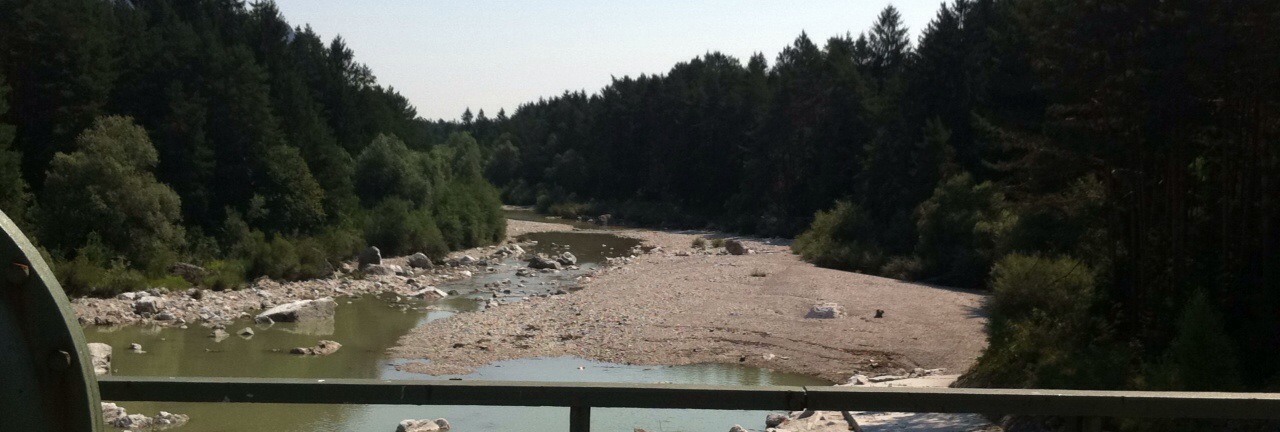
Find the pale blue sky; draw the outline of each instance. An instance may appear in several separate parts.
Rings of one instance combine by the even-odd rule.
[[[879,11],[891,2],[882,0],[704,1],[605,1],[389,0],[367,1],[335,0],[276,0],[285,17],[294,25],[308,23],[326,40],[340,34],[356,54],[356,59],[370,66],[381,84],[393,86],[413,103],[422,117],[456,119],[467,106],[494,116],[501,107],[511,113],[521,103],[578,89],[593,93],[609,83],[612,76],[664,73],[674,64],[711,51],[719,51],[745,61],[753,52],[761,52],[772,62],[781,48],[789,44],[803,31],[820,44],[831,36],[862,32],[870,27]],[[894,0],[914,38],[933,17],[943,0]]]

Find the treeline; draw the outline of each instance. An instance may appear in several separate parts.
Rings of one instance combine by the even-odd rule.
[[[1280,214],[1277,210],[1280,118],[1280,3],[1259,0],[1215,2],[1147,1],[958,0],[944,5],[914,44],[892,6],[862,35],[837,36],[819,44],[802,34],[770,63],[758,54],[744,62],[715,52],[676,65],[665,75],[618,78],[594,95],[576,92],[523,105],[506,121],[467,119],[462,126],[478,134],[489,158],[487,177],[502,189],[505,199],[560,213],[605,212],[632,222],[670,226],[711,226],[754,234],[798,236],[793,249],[820,265],[946,285],[993,289],[990,348],[966,379],[969,385],[1160,389],[1280,389]]]
[[[165,271],[177,261],[204,265],[210,273],[196,283],[224,289],[258,276],[292,279],[322,276],[369,243],[389,254],[424,252],[434,255],[500,240],[505,229],[497,191],[482,176],[483,159],[477,142],[465,133],[450,134],[450,126],[421,120],[407,100],[390,87],[383,87],[339,37],[327,43],[308,27],[292,27],[272,2],[137,0],[0,0],[0,208],[23,227],[48,254],[65,289],[77,295],[99,295],[160,285],[178,289],[189,284]]]

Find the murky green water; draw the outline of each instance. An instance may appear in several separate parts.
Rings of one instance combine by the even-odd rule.
[[[544,253],[553,256],[567,251],[573,254],[578,260],[579,264],[600,264],[607,258],[624,256],[628,255],[631,248],[640,244],[639,240],[601,233],[541,232],[526,234],[517,238],[521,241],[538,241],[537,245],[526,247],[527,251],[533,253]]]
[[[513,276],[520,263],[511,260],[497,267],[500,271],[440,287],[445,290],[459,289],[461,295],[430,303],[384,295],[340,300],[334,322],[302,327],[286,322],[263,328],[243,319],[226,328],[233,335],[218,342],[208,336],[211,330],[196,325],[187,329],[130,327],[85,329],[89,341],[107,343],[114,347],[114,375],[126,376],[250,377],[510,380],[713,384],[734,385],[824,385],[829,383],[811,377],[729,365],[700,365],[661,367],[610,364],[569,357],[521,359],[487,365],[466,376],[429,376],[396,371],[393,364],[403,360],[391,358],[385,352],[404,334],[421,323],[478,308],[475,298],[492,296],[482,285],[509,278],[527,284],[526,288],[514,287],[510,298],[517,299],[543,282],[562,283],[578,273],[572,272],[521,279]],[[181,432],[247,431],[393,431],[400,419],[447,417],[457,431],[567,431],[568,415],[566,408],[483,407],[467,406],[444,407],[246,404],[126,403],[122,404],[132,413],[154,414],[160,410],[188,414],[192,420]],[[655,431],[727,430],[733,423],[761,427],[765,412],[735,411],[593,409],[593,431],[629,431],[638,426]],[[608,256],[621,256],[635,241],[601,234],[531,233],[530,239],[539,241],[537,252],[563,251],[565,245],[588,267]],[[286,354],[290,347],[311,346],[321,339],[336,340],[344,346],[330,357],[311,357]],[[236,335],[242,327],[253,327],[256,335],[247,338]],[[141,343],[144,353],[128,352],[129,343]]]
[[[565,224],[576,228],[589,229],[603,229],[607,230],[620,229],[624,229],[624,227],[614,224],[604,226],[589,222],[575,220],[543,215],[531,210],[517,209],[519,210],[505,210],[504,213],[507,219],[540,222]]]

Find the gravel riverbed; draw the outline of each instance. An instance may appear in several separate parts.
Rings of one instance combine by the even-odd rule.
[[[636,238],[653,251],[625,260],[616,260],[583,281],[583,288],[570,294],[509,303],[424,324],[403,337],[391,354],[411,360],[399,366],[406,371],[433,374],[458,374],[495,361],[515,358],[569,355],[610,362],[648,364],[734,363],[817,376],[835,382],[846,382],[853,374],[893,374],[917,368],[942,368],[959,373],[971,365],[985,345],[983,294],[814,267],[791,253],[787,241],[744,238],[739,239],[752,253],[732,256],[721,249],[692,249],[691,242],[699,236],[722,237],[715,233],[642,230],[610,230],[614,234]],[[582,231],[562,224],[509,220],[508,231],[512,237],[539,231]],[[813,304],[837,302],[848,315],[833,319],[804,318]],[[884,310],[883,318],[875,318],[876,310]]]

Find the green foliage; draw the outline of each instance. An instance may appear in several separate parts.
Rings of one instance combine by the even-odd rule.
[[[1086,264],[1068,257],[1046,257],[1011,254],[996,262],[991,274],[992,297],[987,308],[989,343],[976,366],[962,378],[961,383],[968,386],[1019,388],[1118,388],[1128,382],[1128,373],[1115,365],[1125,363],[1132,355],[1124,345],[1113,342],[1110,331],[1089,313],[1095,301],[1095,276]]]
[[[497,242],[505,237],[506,224],[496,189],[484,181],[453,182],[440,191],[432,208],[434,218],[449,247],[455,249],[464,249]]]
[[[429,210],[414,208],[410,202],[398,199],[388,199],[372,209],[364,231],[365,241],[369,244],[377,247],[386,255],[406,255],[418,252],[422,252],[433,258],[442,258],[450,249]]]
[[[1177,391],[1239,391],[1243,386],[1241,382],[1236,348],[1230,342],[1222,316],[1203,292],[1196,292],[1185,305],[1177,323],[1175,336],[1161,358],[1152,366],[1148,384],[1139,386],[1155,389]]]
[[[720,248],[725,247],[725,239],[723,238],[716,238],[711,240],[709,244],[713,248]]]
[[[259,225],[277,232],[303,232],[312,230],[324,220],[324,191],[313,176],[298,149],[285,146],[279,146],[267,150],[266,167],[262,170],[264,178],[262,186],[259,190],[266,202],[264,218]]]
[[[30,199],[30,194],[26,183],[22,176],[21,165],[22,158],[21,153],[11,148],[14,136],[14,126],[0,123],[0,210],[14,220],[21,224],[24,219]],[[8,112],[8,102],[9,88],[2,74],[0,74],[0,119]]]
[[[421,170],[414,162],[416,155],[399,139],[393,136],[379,135],[356,159],[354,184],[357,194],[367,206],[391,197],[396,197],[417,204],[427,202],[431,193],[429,183],[423,178]]]
[[[310,27],[290,25],[273,3],[208,2],[177,7],[167,2],[137,2],[125,5],[85,0],[0,2],[0,76],[12,79],[12,89],[0,78],[0,124],[0,137],[0,208],[21,224],[28,219],[34,235],[62,266],[69,290],[108,293],[129,284],[182,286],[164,270],[177,259],[217,268],[206,283],[219,289],[234,289],[248,278],[267,277],[290,279],[328,276],[336,264],[363,248],[369,210],[390,198],[409,201],[417,218],[445,215],[454,244],[476,245],[498,240],[505,228],[496,194],[480,177],[489,149],[451,124],[421,120],[405,98],[377,81],[340,38],[325,42]],[[415,241],[440,256],[448,243],[430,222]],[[489,140],[501,136],[491,120],[481,114],[473,125]],[[101,256],[91,259],[80,254],[92,237]],[[519,151],[510,145],[499,155],[509,156],[515,170]],[[452,197],[436,198],[433,188],[452,188]],[[106,113],[130,113],[133,117],[99,117]],[[433,209],[437,201],[448,202],[446,209]],[[30,190],[39,191],[38,202],[32,203]],[[118,281],[104,286],[103,277]]]
[[[94,127],[77,138],[77,150],[70,153],[59,153],[51,164],[39,206],[40,240],[54,251],[69,251],[83,245],[90,233],[98,233],[114,255],[144,268],[154,269],[167,265],[184,242],[185,234],[180,222],[180,202],[173,190],[157,181],[151,173],[157,162],[157,155],[144,130],[125,117],[106,117],[96,120]]]
[[[114,252],[107,247],[96,233],[90,233],[85,244],[76,251],[74,259],[63,261],[54,260],[52,264],[55,275],[66,292],[71,295],[101,297],[111,297],[123,292],[130,292],[149,288],[146,278],[139,272],[128,267],[127,263],[114,256]]]
[[[989,181],[977,185],[968,173],[950,178],[939,184],[930,198],[917,208],[917,230],[920,239],[916,245],[916,254],[921,260],[921,276],[949,285],[967,287],[979,287],[983,285],[993,261],[1000,252],[998,248],[1004,235],[1016,219],[1008,209],[1003,195]]]
[[[236,290],[245,284],[247,271],[244,263],[238,260],[217,260],[206,263],[205,268],[207,273],[204,279],[201,283],[203,286],[216,291]]]
[[[691,247],[697,249],[706,249],[708,244],[705,238],[701,237],[695,237],[691,243]]]
[[[833,209],[817,213],[811,226],[797,237],[791,248],[806,259],[820,266],[864,272],[873,272],[879,269],[884,260],[884,254],[876,244],[874,237],[875,228],[862,210],[855,205],[845,201],[839,201]]]

